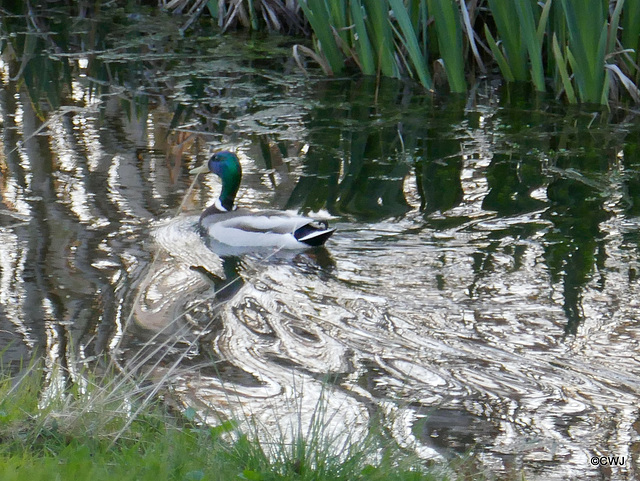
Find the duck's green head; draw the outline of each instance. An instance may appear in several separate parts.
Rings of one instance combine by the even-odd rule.
[[[218,175],[223,181],[227,181],[231,183],[234,181],[239,185],[242,175],[241,166],[237,156],[233,153],[229,151],[221,151],[212,155],[208,162],[208,167],[210,171]]]
[[[219,200],[222,207],[227,210],[232,210],[235,198],[241,182],[242,174],[241,166],[237,156],[233,153],[229,151],[221,151],[212,155],[207,164],[208,170],[214,173],[220,177],[222,182],[222,189]],[[200,173],[203,171],[200,167],[190,171],[193,173]]]

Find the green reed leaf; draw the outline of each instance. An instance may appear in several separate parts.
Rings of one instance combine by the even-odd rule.
[[[531,68],[531,76],[534,86],[537,91],[545,91],[544,74],[542,59],[541,44],[537,41],[536,28],[532,6],[530,0],[516,0],[515,3],[517,15],[519,19],[521,35],[527,50]]]
[[[440,54],[443,60],[450,88],[452,92],[459,93],[465,92],[467,88],[464,69],[464,63],[460,14],[456,3],[452,0],[430,0],[428,4],[435,20],[435,26],[439,44]]]
[[[622,29],[621,40],[623,48],[628,49],[633,49],[634,53],[625,63],[627,67],[631,72],[636,71],[636,80],[639,78],[637,65],[640,60],[640,2],[636,1],[630,1],[625,3],[622,15],[621,22]]]
[[[538,24],[536,35],[538,43],[541,49],[544,41],[544,36],[548,21],[550,10],[551,10],[552,0],[547,0],[544,5],[542,10]]]
[[[378,65],[383,75],[389,77],[399,77],[399,69],[395,59],[393,47],[393,35],[389,18],[389,7],[388,0],[363,0],[368,19],[368,23],[371,27],[370,32],[371,42],[375,49],[378,61]]]
[[[217,20],[218,20],[219,14],[219,4],[218,0],[208,0],[206,5],[208,10],[211,17]]]
[[[636,59],[640,58],[640,47],[640,2],[636,1],[628,1],[624,6],[621,23],[622,29],[621,41],[624,48],[634,49],[636,52]]]
[[[608,38],[606,50],[607,54],[611,52],[616,48],[617,38],[617,34],[622,10],[625,0],[617,0],[616,5],[612,14],[611,14]]]
[[[601,103],[604,89],[608,89],[609,84],[605,85],[605,58],[608,28],[606,19],[604,18],[603,3],[599,0],[583,0],[577,9],[574,1],[562,0],[570,41],[570,51],[574,57],[569,58],[576,81],[581,100],[590,103]]]
[[[424,56],[420,50],[418,38],[408,13],[404,6],[402,0],[389,0],[389,3],[395,14],[396,19],[402,33],[401,42],[407,51],[420,82],[426,89],[432,89],[432,81]]]
[[[364,75],[376,75],[376,59],[369,35],[366,26],[364,16],[363,7],[360,0],[352,0],[350,3],[350,10],[351,18],[354,24],[355,34],[357,37],[354,42],[358,57],[358,62]]]
[[[346,29],[349,25],[347,19],[347,6],[346,2],[341,2],[334,1],[328,3],[330,13],[330,17],[335,28],[337,34],[344,43],[348,45],[348,34]]]
[[[561,78],[562,83],[565,93],[570,104],[576,104],[577,100],[566,66],[567,61],[562,54],[556,35],[554,32],[552,42],[552,50],[556,61],[556,65]]]
[[[501,41],[508,63],[516,81],[528,81],[530,76],[528,70],[527,53],[527,49],[521,37],[520,28],[517,22],[514,22],[514,0],[488,0],[489,7],[497,29],[497,35]]]
[[[508,62],[503,53],[500,49],[486,24],[484,25],[485,32],[485,36],[490,49],[494,57],[503,76],[507,82],[511,82],[515,81],[515,79]]]
[[[344,66],[344,57],[338,46],[334,36],[331,23],[326,20],[330,18],[328,7],[325,0],[300,0],[299,3],[315,34],[319,42],[321,50],[328,62],[331,68],[331,74],[342,73]]]
[[[259,28],[258,21],[258,17],[256,11],[255,12],[254,0],[248,0],[249,12],[251,28],[256,32]]]

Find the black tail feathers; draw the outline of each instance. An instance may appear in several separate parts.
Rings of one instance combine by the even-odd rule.
[[[313,221],[315,222],[310,222],[299,228],[294,231],[294,236],[298,241],[313,247],[322,246],[330,236],[335,232],[336,228],[329,229],[326,221]]]

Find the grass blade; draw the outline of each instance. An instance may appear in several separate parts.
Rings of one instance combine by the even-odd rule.
[[[415,32],[419,31],[420,27],[420,19],[421,17],[420,12],[422,0],[408,0],[408,5],[406,8],[407,13],[411,20],[412,26]]]
[[[337,33],[341,40],[344,44],[348,44],[348,34],[346,30],[346,26],[348,28],[346,2],[337,2],[329,2],[328,5],[330,12],[330,17]]]
[[[631,96],[636,103],[640,103],[640,89],[634,84],[632,80],[627,77],[617,65],[607,65],[606,68],[615,74]]]
[[[302,45],[297,44],[292,47],[292,53],[293,57],[297,64],[303,72],[307,75],[307,71],[302,60],[302,54],[304,54],[316,61],[322,69],[326,75],[331,76],[331,68],[328,63],[325,57],[324,57],[307,47]]]
[[[251,27],[256,32],[259,28],[258,21],[258,17],[256,13],[254,4],[253,0],[248,0],[249,12]]]
[[[635,53],[630,59],[625,62],[627,69],[631,72],[636,71],[635,78],[637,82],[640,78],[637,65],[640,60],[640,2],[634,1],[626,2],[623,10],[621,23],[622,27],[621,41],[624,49],[633,49]]]
[[[609,106],[608,105],[608,100],[610,87],[611,77],[611,71],[607,70],[605,70],[604,75],[604,79],[602,91],[600,100],[600,104]]]
[[[219,16],[219,9],[218,0],[208,0],[208,1],[206,5],[208,10],[211,17],[217,21]]]

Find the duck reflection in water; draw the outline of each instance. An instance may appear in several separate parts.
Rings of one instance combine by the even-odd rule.
[[[201,265],[191,266],[192,270],[201,274],[212,286],[216,293],[216,301],[221,302],[227,301],[235,296],[241,289],[245,283],[244,276],[248,276],[246,267],[243,263],[243,255],[228,255],[229,251],[226,247],[226,255],[221,255],[224,277],[219,276]],[[322,246],[301,252],[276,251],[262,257],[258,257],[258,266],[264,263],[277,264],[289,264],[301,271],[317,275],[322,279],[329,275],[335,269],[335,262],[328,250]],[[212,247],[215,253],[220,253],[219,244]],[[238,248],[234,248],[234,252],[238,252]],[[256,259],[255,252],[252,258]],[[211,246],[211,242],[206,245]]]
[[[134,317],[136,328],[149,334],[162,333],[162,337],[170,336],[183,329],[184,324],[200,329],[204,328],[216,315],[218,309],[241,291],[247,282],[252,283],[265,271],[271,268],[291,269],[303,274],[317,276],[325,280],[334,269],[335,263],[328,250],[323,247],[309,248],[303,251],[245,248],[232,247],[201,237],[191,221],[177,219],[157,229],[154,236],[161,250],[139,283],[138,294],[134,308]]]

